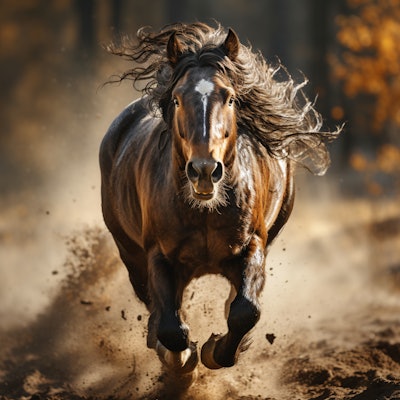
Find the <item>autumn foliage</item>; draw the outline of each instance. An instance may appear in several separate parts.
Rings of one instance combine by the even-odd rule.
[[[376,101],[375,112],[373,116],[373,124],[375,129],[381,129],[385,122],[391,122],[400,127],[400,0],[348,0],[348,4],[355,12],[349,15],[340,15],[335,19],[338,27],[337,39],[343,49],[341,56],[336,59],[335,66],[335,75],[343,84],[345,94],[352,98],[360,94],[372,95]]]
[[[399,146],[400,116],[400,0],[347,0],[350,11],[347,15],[340,15],[336,17],[337,37],[341,50],[332,60],[334,76],[342,85],[343,91],[346,97],[354,102],[367,98],[373,103],[371,115],[367,114],[371,121],[371,133],[381,138],[373,156],[367,154],[360,149],[354,149],[349,160],[351,168],[363,175],[369,193],[375,195],[383,195],[385,186],[389,186],[396,192],[396,187],[400,186],[400,150]],[[363,112],[362,101],[358,105],[359,112]]]

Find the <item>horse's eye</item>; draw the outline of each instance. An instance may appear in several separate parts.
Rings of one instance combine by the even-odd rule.
[[[235,98],[232,96],[231,97],[230,96],[228,100],[228,104],[231,108],[233,106],[235,102]]]
[[[176,108],[179,107],[179,102],[177,98],[175,96],[173,99],[173,103]]]

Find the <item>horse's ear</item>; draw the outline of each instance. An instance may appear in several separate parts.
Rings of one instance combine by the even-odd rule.
[[[179,59],[183,52],[181,43],[180,42],[176,36],[176,32],[175,32],[173,33],[172,33],[168,41],[167,48],[167,55],[168,59],[172,66],[174,66],[178,63]]]
[[[223,47],[227,55],[230,60],[235,61],[237,57],[239,52],[240,42],[237,35],[233,29],[229,28],[228,34],[223,45]]]

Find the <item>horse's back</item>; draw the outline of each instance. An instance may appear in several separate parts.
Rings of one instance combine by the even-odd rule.
[[[133,133],[132,125],[139,123],[148,113],[143,103],[143,99],[139,99],[128,105],[112,122],[103,139],[100,148],[100,164],[102,175],[104,174],[108,175],[112,167],[112,162],[117,152],[124,143],[129,135]]]

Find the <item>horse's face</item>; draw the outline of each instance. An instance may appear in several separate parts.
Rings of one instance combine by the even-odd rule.
[[[227,173],[226,168],[233,160],[236,137],[235,94],[227,79],[211,68],[192,68],[177,83],[172,94],[174,110],[172,120],[172,130],[186,164],[185,171],[187,180],[186,195],[192,204],[199,207],[213,208],[226,202],[226,195]]]

